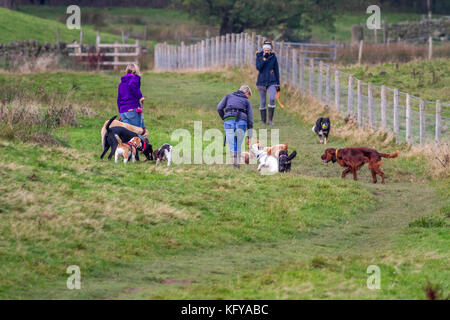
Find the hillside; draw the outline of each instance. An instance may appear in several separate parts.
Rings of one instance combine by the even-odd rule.
[[[13,41],[26,40],[37,40],[41,42],[45,42],[56,43],[56,29],[59,28],[60,32],[60,38],[62,42],[68,42],[79,41],[79,30],[69,30],[64,23],[54,20],[48,20],[20,12],[17,11],[0,8],[0,26],[1,30],[0,35],[0,43],[8,43]],[[84,37],[84,43],[95,44],[96,38],[96,31],[90,26],[83,27]],[[122,39],[118,36],[106,33],[101,33],[102,42],[112,43],[116,40],[120,40]]]
[[[127,7],[109,7],[105,8],[91,7],[83,7],[81,11],[82,15],[82,24],[89,26],[94,29],[113,34],[121,35],[121,29],[128,33],[133,37],[143,39],[145,26],[147,27],[147,40],[160,41],[190,41],[197,38],[204,38],[206,34],[215,35],[218,31],[218,27],[201,22],[195,20],[186,13],[177,10]],[[65,17],[65,11],[66,7],[56,6],[21,6],[17,9],[21,12],[42,18],[57,21],[63,21]]]
[[[184,12],[168,9],[134,8],[130,7],[122,8],[117,7],[101,8],[88,7],[82,9],[85,24],[92,25],[97,24],[100,30],[119,35],[121,29],[128,30],[134,37],[142,37],[144,26],[148,24],[147,39],[162,41],[188,41],[194,38],[204,38],[207,31],[211,35],[218,34],[218,26],[206,21],[197,21]],[[313,41],[326,42],[332,41],[349,42],[351,38],[351,25],[364,23],[369,15],[361,10],[360,14],[340,12],[335,16],[335,30],[331,31],[321,24],[311,26]],[[18,10],[25,13],[47,19],[60,20],[65,16],[65,7],[51,6],[20,6]],[[382,18],[389,23],[395,23],[407,20],[411,21],[420,19],[420,15],[412,13],[382,12]],[[299,30],[300,35],[303,30]]]
[[[209,165],[175,164],[170,168],[150,162],[124,164],[98,160],[101,152],[100,129],[105,120],[117,113],[115,102],[119,74],[74,73],[0,74],[0,88],[10,101],[20,101],[19,105],[34,109],[41,103],[45,109],[51,102],[53,107],[69,103],[87,108],[77,116],[75,125],[36,128],[33,132],[24,132],[14,139],[14,131],[1,126],[0,151],[0,176],[4,183],[0,185],[0,262],[0,298],[26,298],[91,299],[95,298],[194,299],[316,299],[320,298],[359,299],[425,299],[423,288],[427,280],[448,292],[449,265],[448,244],[448,179],[430,181],[423,157],[386,159],[383,165],[387,180],[386,185],[372,185],[368,167],[360,169],[358,182],[339,178],[342,168],[335,164],[324,165],[319,158],[325,148],[311,132],[311,123],[305,120],[297,110],[307,107],[284,91],[281,97],[286,104],[286,110],[276,109],[274,129],[280,129],[280,141],[290,141],[290,151],[297,150],[291,173],[261,177],[254,165],[242,166],[241,171],[224,164]],[[194,121],[202,121],[203,130],[224,127],[215,108],[221,98],[238,87],[246,76],[236,70],[217,73],[145,73],[142,80],[145,119],[154,149],[165,143],[178,144],[170,138],[175,129],[181,128],[193,133]],[[81,267],[82,290],[66,290],[66,267],[75,264]],[[366,285],[368,266],[374,264],[382,269],[382,290],[369,290]],[[351,139],[341,139],[332,134],[328,147],[342,147],[356,145]],[[393,151],[394,145],[377,145],[383,153]],[[255,111],[255,130],[265,128],[258,122],[259,116]],[[250,99],[256,112],[259,98],[255,95]],[[41,135],[50,134],[52,144],[47,144]],[[210,143],[205,141],[202,148],[206,149]]]

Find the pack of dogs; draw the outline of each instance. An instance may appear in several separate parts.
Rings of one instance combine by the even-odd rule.
[[[167,160],[167,166],[171,166],[173,146],[165,142],[159,149],[154,150],[148,139],[148,130],[118,121],[115,116],[105,122],[101,130],[101,135],[103,152],[100,157],[102,159],[110,148],[111,150],[107,160],[111,160],[113,154],[116,164],[121,156],[124,163],[138,161],[140,152],[144,155],[147,161],[155,160],[157,165]],[[362,147],[355,147],[351,148],[327,148],[321,156],[323,163],[336,162],[345,168],[340,177],[344,178],[348,173],[352,173],[355,181],[357,180],[357,172],[366,162],[372,175],[373,183],[377,183],[377,174],[382,178],[381,184],[385,183],[384,173],[381,169],[382,158],[394,158],[398,157],[398,151],[390,154],[381,153],[374,149]],[[264,170],[270,173],[287,173],[291,171],[292,160],[298,155],[295,149],[292,153],[288,152],[289,142],[268,147],[263,145],[259,140],[250,146],[250,152],[241,152],[241,163],[249,164],[252,157],[257,159],[258,171]],[[320,143],[327,144],[331,128],[331,122],[329,118],[319,117],[311,130],[318,136]]]

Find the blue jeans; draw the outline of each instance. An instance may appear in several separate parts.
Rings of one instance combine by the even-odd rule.
[[[231,153],[236,152],[241,152],[241,148],[243,140],[244,140],[245,132],[247,128],[247,122],[243,120],[237,120],[239,121],[231,120],[225,120],[224,123],[225,134],[227,143],[229,147]]]
[[[122,113],[120,113],[120,116],[122,120],[122,122],[130,124],[138,127],[145,128],[143,113],[137,113],[135,108],[133,110]]]

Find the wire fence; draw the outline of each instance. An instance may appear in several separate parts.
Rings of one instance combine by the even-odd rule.
[[[279,65],[281,83],[289,86],[304,94],[308,94],[338,111],[345,117],[351,118],[361,127],[371,127],[378,130],[389,131],[393,133],[397,142],[407,142],[412,144],[443,143],[449,143],[450,104],[433,101],[427,101],[407,93],[398,90],[361,81],[352,75],[339,70],[328,61],[335,60],[337,47],[333,45],[288,43],[284,42],[276,42],[275,48]],[[229,34],[218,37],[209,38],[188,46],[163,43],[157,44],[155,48],[155,69],[162,71],[183,71],[234,66],[247,66],[255,64],[255,52],[262,47],[264,37],[253,34],[241,33],[243,34]]]

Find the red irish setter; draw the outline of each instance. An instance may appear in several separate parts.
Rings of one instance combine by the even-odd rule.
[[[356,171],[362,167],[367,162],[373,178],[373,183],[377,183],[376,173],[382,177],[382,184],[385,184],[384,174],[380,168],[382,164],[381,158],[396,158],[398,155],[398,151],[391,154],[380,153],[374,149],[362,147],[354,147],[352,148],[344,148],[340,149],[330,148],[326,149],[321,158],[324,163],[328,163],[330,161],[335,162],[337,161],[341,166],[346,168],[342,173],[342,178],[345,178],[346,174],[352,171],[355,182],[357,179],[357,175]]]

